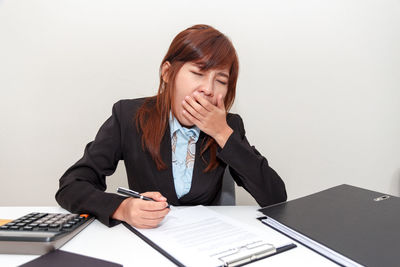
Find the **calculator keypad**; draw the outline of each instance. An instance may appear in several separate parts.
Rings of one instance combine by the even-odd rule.
[[[0,230],[6,230],[33,231],[49,231],[54,232],[67,231],[75,228],[80,225],[88,218],[88,214],[73,214],[51,213],[40,213],[36,212],[34,213],[30,213],[26,215],[4,225],[0,226]]]

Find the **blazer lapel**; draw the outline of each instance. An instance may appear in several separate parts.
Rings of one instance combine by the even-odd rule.
[[[206,167],[206,163],[205,163],[200,155],[201,150],[204,145],[203,143],[206,136],[201,130],[199,138],[196,144],[195,160],[194,165],[192,178],[191,187],[188,193],[181,198],[180,201],[183,205],[188,202],[196,202],[196,200],[197,196],[201,195],[201,190],[204,190],[204,186],[202,186],[202,181],[204,181],[204,177],[203,176],[205,175],[203,171]],[[206,152],[202,155],[208,160],[208,153]]]
[[[159,177],[158,182],[159,180],[160,188],[164,188],[166,194],[167,202],[174,205],[179,205],[180,203],[177,197],[176,191],[175,190],[173,174],[172,169],[172,153],[170,133],[170,127],[168,126],[165,134],[161,142],[160,147],[160,151],[162,159],[167,166],[167,169],[163,170],[159,172]]]

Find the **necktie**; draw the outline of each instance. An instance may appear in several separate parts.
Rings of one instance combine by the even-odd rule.
[[[196,143],[195,142],[195,138],[192,136],[189,138],[188,143],[186,155],[185,160],[185,162],[180,162],[178,161],[175,153],[177,144],[177,130],[173,135],[171,144],[172,148],[172,162],[181,165],[185,164],[186,168],[193,168],[194,164],[195,156],[195,147]]]

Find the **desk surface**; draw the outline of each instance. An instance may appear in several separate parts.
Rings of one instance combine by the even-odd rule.
[[[121,224],[115,227],[109,228],[96,220],[61,248],[63,250],[98,258],[114,262],[119,263],[125,266],[176,266]],[[337,265],[316,253],[296,242],[298,247],[284,253],[253,263],[247,266],[290,266],[337,266]],[[263,229],[266,231],[274,231],[254,218],[263,215],[257,211],[257,206],[212,206],[211,209],[259,229]],[[0,218],[5,219],[15,219],[24,215],[30,212],[67,212],[59,207],[0,207]],[[17,266],[38,257],[33,255],[8,255],[0,254],[0,266]]]

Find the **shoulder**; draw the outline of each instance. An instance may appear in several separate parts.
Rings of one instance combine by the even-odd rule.
[[[232,113],[228,113],[227,116],[227,121],[229,125],[231,123],[234,124],[242,123],[242,119],[240,115],[238,114]]]
[[[135,99],[124,99],[120,100],[115,103],[114,104],[112,108],[112,116],[122,125],[132,125],[132,123],[135,119],[136,116],[135,116],[139,109],[148,98],[137,98]]]
[[[128,99],[124,99],[120,100],[115,103],[114,104],[112,109],[113,115],[115,115],[122,118],[127,116],[127,117],[131,118],[136,114],[138,110],[148,98],[144,97],[145,98]]]
[[[124,99],[120,100],[114,104],[113,108],[114,108],[121,112],[131,112],[135,113],[143,104],[147,98],[145,96],[144,98],[128,99]]]

